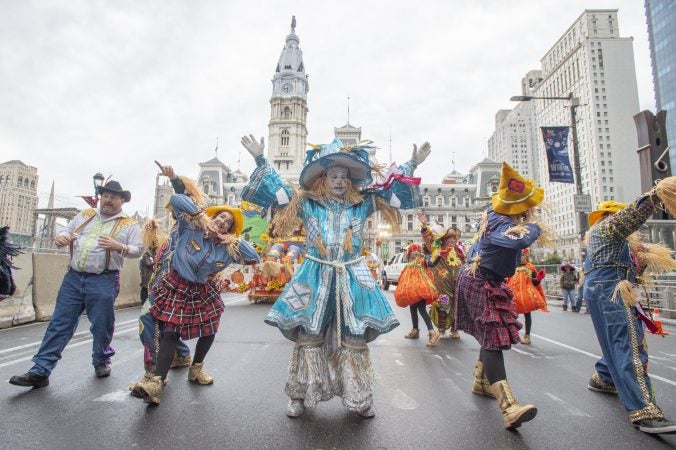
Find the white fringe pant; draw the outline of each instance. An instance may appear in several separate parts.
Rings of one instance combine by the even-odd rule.
[[[335,350],[331,354],[323,336],[305,336],[301,335],[295,345],[293,350],[289,367],[289,374],[285,389],[286,394],[292,399],[303,399],[305,407],[313,407],[320,401],[325,401],[337,396],[342,397],[342,404],[350,410],[359,411],[367,409],[372,405],[373,378],[373,368],[371,363],[369,350],[364,340],[360,340],[350,337],[343,337],[342,345]]]

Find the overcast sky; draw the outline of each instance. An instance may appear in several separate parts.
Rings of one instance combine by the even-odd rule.
[[[362,127],[363,136],[379,145],[378,160],[388,161],[390,128],[393,158],[399,163],[409,159],[413,143],[432,142],[432,154],[417,173],[426,183],[437,183],[450,170],[453,151],[457,170],[465,172],[484,156],[497,110],[514,107],[508,97],[520,94],[520,81],[528,70],[540,68],[540,59],[585,9],[618,8],[620,37],[633,37],[640,109],[655,109],[643,0],[631,0],[418,1],[400,0],[284,1],[239,0],[187,1],[0,0],[0,162],[17,159],[38,169],[42,207],[53,180],[61,206],[87,206],[73,195],[92,195],[92,176],[97,170],[118,180],[132,192],[132,202],[124,208],[128,212],[152,210],[156,166],[153,159],[173,165],[179,173],[196,178],[199,163],[213,158],[217,136],[220,159],[235,170],[241,151],[241,170],[248,174],[255,165],[239,142],[243,133],[267,137],[270,112],[271,80],[294,14],[309,83],[308,142],[327,143],[333,138],[333,127],[347,123],[346,97],[350,96],[350,124]]]

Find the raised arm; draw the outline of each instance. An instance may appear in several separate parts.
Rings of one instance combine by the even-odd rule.
[[[271,206],[280,207],[287,205],[290,201],[292,193],[291,189],[281,178],[264,156],[264,139],[262,136],[259,143],[252,135],[242,137],[241,143],[254,158],[256,162],[257,167],[252,174],[248,183],[242,190],[241,198],[264,208],[267,208]]]

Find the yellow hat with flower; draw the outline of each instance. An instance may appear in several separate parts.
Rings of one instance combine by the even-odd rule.
[[[499,189],[492,197],[492,204],[493,210],[501,214],[510,215],[520,214],[529,209],[541,203],[544,198],[544,189],[537,186],[533,180],[524,178],[514,169],[510,165],[503,161],[502,165]]]
[[[603,201],[599,203],[597,209],[590,213],[588,217],[588,222],[590,227],[597,223],[606,213],[612,214],[617,212],[626,207],[628,205],[625,203],[619,202],[613,200],[609,201]]]
[[[243,216],[242,211],[239,207],[235,207],[226,205],[214,205],[206,208],[205,213],[208,217],[213,218],[217,215],[222,212],[229,212],[233,217],[233,224],[231,228],[230,232],[238,236],[241,234],[243,227]]]

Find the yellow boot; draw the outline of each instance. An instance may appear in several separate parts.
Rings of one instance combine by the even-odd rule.
[[[490,388],[490,384],[483,371],[483,365],[481,361],[477,361],[474,372],[474,381],[472,387],[472,391],[474,394],[486,396],[491,398],[495,398],[495,395],[491,392]]]
[[[496,397],[503,414],[504,426],[508,429],[518,428],[523,423],[531,420],[537,415],[537,408],[533,405],[529,404],[523,405],[519,404],[514,397],[510,387],[506,380],[501,380],[489,386]]]
[[[147,372],[142,379],[133,385],[130,385],[131,395],[139,398],[143,398],[144,402],[148,403],[151,405],[157,405],[160,403],[160,399],[163,386],[162,380],[160,376]]]
[[[214,382],[214,378],[204,371],[204,363],[196,363],[189,367],[189,371],[188,376],[189,381],[196,382],[202,385],[208,385]]]

